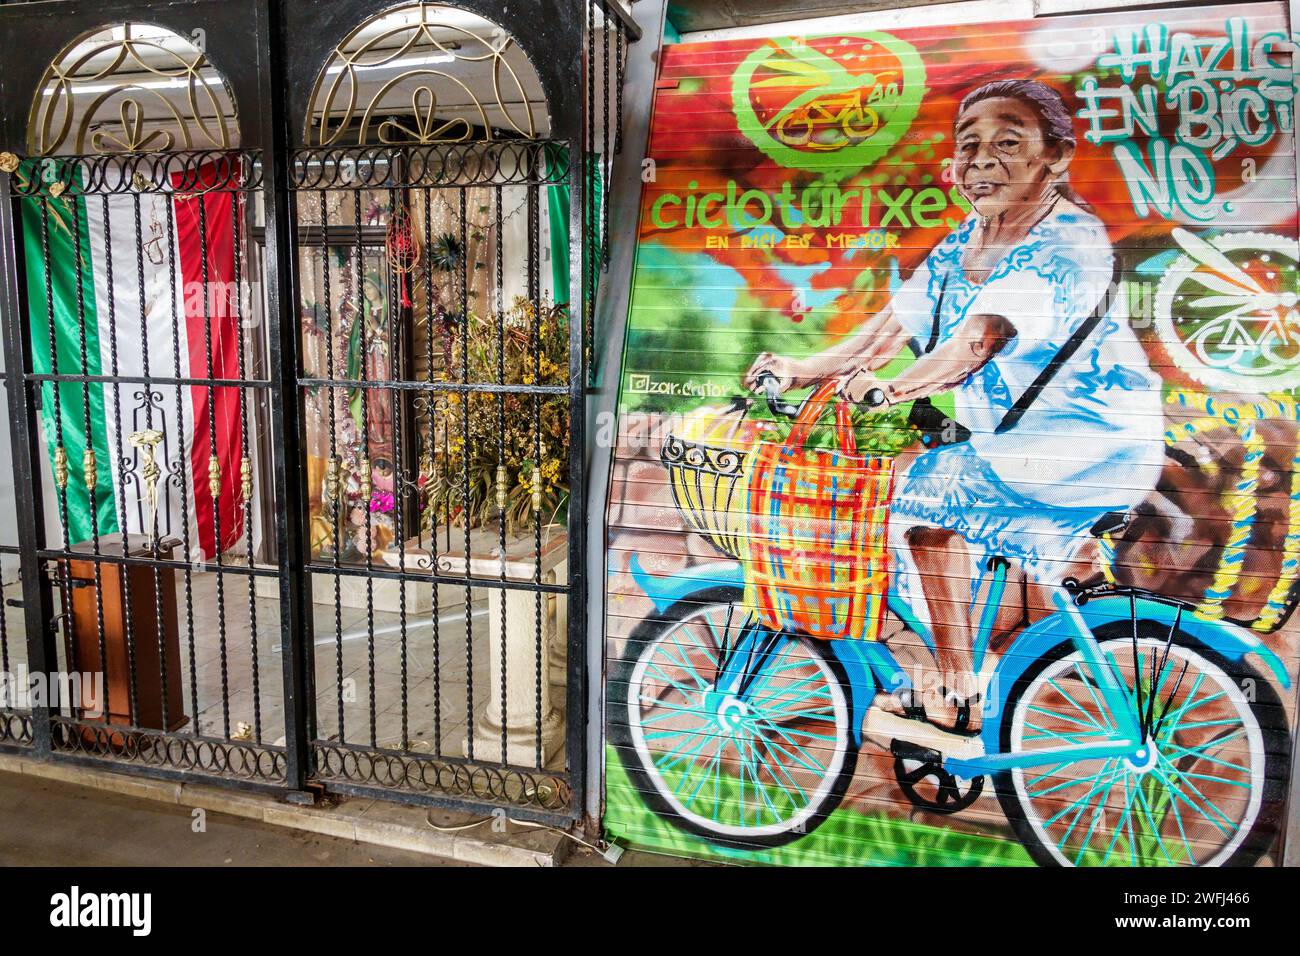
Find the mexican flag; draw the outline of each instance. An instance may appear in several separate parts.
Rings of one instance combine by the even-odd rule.
[[[224,171],[210,163],[181,187],[178,174],[171,183],[175,191],[81,196],[76,188],[58,196],[43,193],[21,201],[34,372],[157,379],[239,379],[239,296],[234,292],[236,235],[242,224],[242,197],[229,191],[197,192],[204,186],[228,180]],[[244,433],[237,388],[193,384],[42,382],[41,420],[54,474],[61,441],[66,465],[66,530],[70,544],[89,540],[95,528],[100,535],[152,532],[145,478],[148,451],[132,443],[131,436],[146,431],[162,432],[152,456],[161,470],[157,483],[157,531],[188,544],[188,558],[244,549],[244,512],[241,473]],[[87,478],[86,448],[93,449],[93,488]],[[37,174],[35,165],[19,173]]]

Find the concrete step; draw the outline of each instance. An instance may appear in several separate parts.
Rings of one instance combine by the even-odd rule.
[[[17,755],[0,754],[0,771],[23,774],[204,811],[258,820],[270,824],[470,864],[493,866],[555,867],[563,863],[575,841],[557,829],[538,827],[487,814],[469,814],[360,798],[343,798],[314,806],[297,806],[273,795],[228,789],[209,784],[160,780],[57,762],[40,761]]]

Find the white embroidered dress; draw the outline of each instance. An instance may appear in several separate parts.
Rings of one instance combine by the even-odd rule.
[[[1006,413],[1100,302],[1112,277],[1113,253],[1103,224],[1092,215],[1060,202],[980,283],[969,281],[960,263],[976,223],[973,215],[943,241],[897,291],[892,301],[899,321],[922,349],[961,336],[968,315],[1003,315],[1017,332],[997,355],[955,389],[955,419],[973,432],[969,441],[923,452],[898,477],[893,505],[895,533],[920,524],[951,529],[985,550],[985,556],[1002,555],[1049,579],[1054,563],[1068,560],[1103,512],[1131,509],[1155,487],[1163,459],[1163,423],[1160,384],[1127,320],[1106,315],[1013,427],[1000,435],[994,432]]]

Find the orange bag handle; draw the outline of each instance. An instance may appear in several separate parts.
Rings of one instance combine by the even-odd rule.
[[[836,379],[829,379],[822,382],[803,403],[788,436],[785,448],[802,450],[812,429],[822,417],[837,391],[840,382]],[[835,405],[836,434],[841,450],[850,455],[857,455],[856,442],[852,426],[850,404],[841,401]]]

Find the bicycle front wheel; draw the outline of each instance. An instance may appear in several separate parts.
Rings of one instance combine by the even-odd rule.
[[[784,635],[763,635],[764,653],[755,654],[741,684],[728,688],[718,687],[725,657],[755,635],[739,590],[721,589],[642,622],[629,640],[628,650],[609,680],[610,733],[645,804],[681,828],[719,844],[738,847],[779,846],[814,830],[839,803],[856,763],[856,746],[850,723],[850,708],[839,664],[818,641]]]
[[[1137,722],[1144,727],[1145,743],[1136,755],[1076,760],[1000,773],[995,781],[1002,806],[1033,858],[1047,865],[1207,866],[1251,864],[1270,843],[1286,767],[1286,733],[1283,711],[1269,684],[1241,661],[1230,661],[1183,634],[1150,621],[1122,622],[1098,631],[1103,660],[1120,681]],[[1009,698],[1001,729],[1003,751],[1020,753],[1101,742],[1118,736],[1117,724],[1088,666],[1072,644],[1063,645],[1021,677]]]

